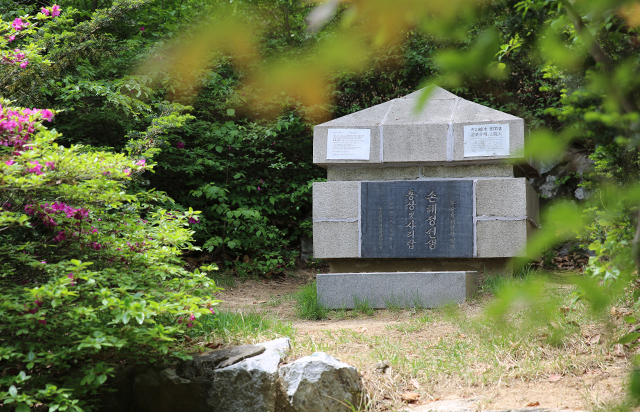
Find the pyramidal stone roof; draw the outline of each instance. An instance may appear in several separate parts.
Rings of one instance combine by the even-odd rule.
[[[314,163],[326,167],[333,164],[430,164],[452,164],[449,162],[480,163],[498,163],[507,158],[521,157],[524,147],[524,122],[521,118],[465,100],[441,88],[436,86],[420,111],[415,112],[422,90],[321,124],[314,127]]]

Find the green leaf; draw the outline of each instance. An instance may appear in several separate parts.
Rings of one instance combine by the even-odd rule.
[[[30,409],[28,405],[24,403],[21,403],[17,405],[15,412],[30,412]]]
[[[235,114],[235,110],[233,109],[227,109],[227,115],[232,116],[236,115]]]
[[[622,337],[617,341],[614,343],[624,344],[632,342],[639,338],[640,338],[640,333],[634,332],[632,332]]]
[[[11,385],[9,389],[9,393],[12,398],[14,398],[16,397],[18,392],[16,387],[13,385]]]
[[[107,375],[106,374],[102,374],[98,376],[97,379],[98,384],[101,385],[105,383],[107,379]]]

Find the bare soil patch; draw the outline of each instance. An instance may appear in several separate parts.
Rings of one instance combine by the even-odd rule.
[[[485,297],[460,305],[455,319],[442,310],[376,310],[371,317],[351,311],[331,311],[328,319],[317,321],[300,320],[295,313],[295,293],[314,278],[314,270],[302,270],[282,279],[248,280],[220,293],[221,310],[263,313],[291,323],[296,329],[291,360],[320,350],[358,368],[370,398],[366,410],[376,411],[409,410],[413,407],[437,400],[464,398],[482,398],[481,409],[495,409],[534,406],[542,408],[565,408],[579,410],[607,410],[625,397],[626,380],[631,366],[629,359],[633,354],[614,346],[603,325],[579,319],[579,329],[559,347],[551,347],[541,341],[539,346],[513,342],[495,348],[471,332],[475,321],[481,317],[483,307],[491,297]],[[378,366],[381,360],[391,365],[383,371]]]

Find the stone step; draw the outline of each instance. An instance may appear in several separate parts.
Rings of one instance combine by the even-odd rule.
[[[359,273],[330,273],[317,275],[317,291],[320,304],[330,309],[352,309],[362,305],[372,308],[405,307],[416,307],[433,308],[443,306],[450,303],[461,303],[477,293],[477,272],[465,271],[442,271],[438,272],[381,272]]]

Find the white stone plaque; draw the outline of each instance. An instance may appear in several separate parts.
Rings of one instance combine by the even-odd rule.
[[[370,154],[370,129],[328,129],[327,148],[327,159],[360,160],[369,160]]]
[[[464,126],[464,157],[499,156],[506,156],[510,154],[509,145],[509,124],[483,124],[481,125],[468,125]]]

